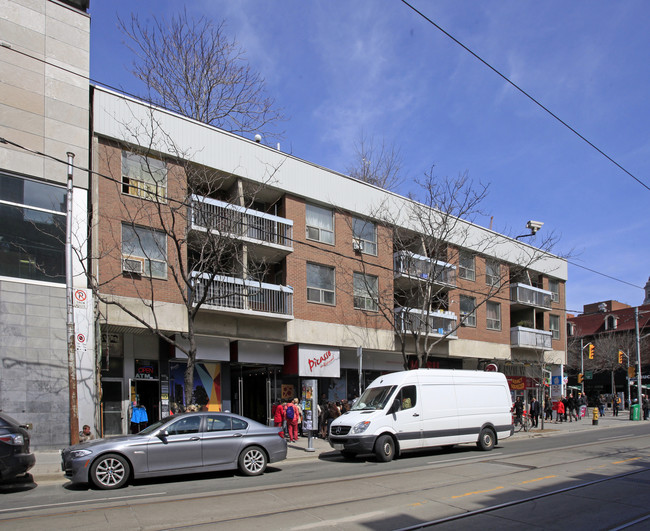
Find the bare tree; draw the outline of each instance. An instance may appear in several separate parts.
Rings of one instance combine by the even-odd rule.
[[[197,352],[197,324],[201,311],[209,307],[246,310],[264,302],[262,282],[273,283],[271,267],[264,259],[252,256],[243,240],[249,238],[277,243],[289,241],[278,224],[267,223],[257,215],[264,206],[257,197],[258,192],[270,182],[278,168],[269,166],[261,183],[244,182],[241,178],[193,163],[192,154],[181,152],[157,122],[154,111],[147,120],[124,124],[131,138],[140,138],[139,147],[122,145],[102,140],[97,143],[100,174],[97,186],[93,244],[87,274],[89,283],[105,314],[112,306],[188,357],[185,375],[185,404],[192,402],[194,369]],[[182,329],[169,329],[170,309],[182,309]]]
[[[209,19],[203,16],[197,19],[190,17],[185,10],[169,19],[153,17],[153,22],[149,24],[142,21],[135,14],[127,21],[119,19],[120,29],[129,40],[129,47],[135,54],[132,73],[143,82],[148,91],[147,97],[156,104],[194,119],[237,134],[258,133],[267,138],[279,138],[282,134],[273,132],[272,128],[283,120],[282,111],[276,107],[274,99],[265,95],[265,81],[260,75],[252,70],[245,57],[245,53],[236,40],[227,35],[225,21],[215,24]]]
[[[353,162],[348,166],[347,171],[351,177],[387,190],[395,191],[403,181],[401,174],[402,164],[400,150],[393,144],[387,144],[385,140],[377,143],[373,137],[369,138],[362,134],[359,140],[354,143],[355,155]]]
[[[537,246],[521,245],[518,254],[512,256],[508,264],[489,257],[499,255],[498,247],[503,244],[503,236],[486,230],[477,238],[477,233],[483,230],[469,222],[481,212],[481,205],[487,194],[488,186],[474,184],[465,173],[454,179],[437,179],[432,168],[418,182],[420,193],[399,210],[394,204],[381,204],[371,216],[388,226],[394,252],[395,282],[380,292],[374,286],[366,285],[366,290],[376,301],[376,309],[391,325],[399,342],[405,368],[409,368],[409,357],[415,358],[417,367],[425,367],[430,356],[462,326],[476,326],[477,312],[491,301],[510,300],[509,291],[511,281],[534,283],[533,274],[528,270],[548,255],[556,240],[553,234],[538,239]],[[486,282],[466,284],[476,278],[485,278]],[[496,308],[486,309],[487,320]],[[451,309],[459,309],[459,319]],[[494,314],[494,321],[500,320],[501,316]],[[531,322],[530,328],[540,328]]]

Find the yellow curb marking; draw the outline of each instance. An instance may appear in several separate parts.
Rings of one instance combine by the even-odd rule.
[[[642,458],[640,457],[634,457],[636,458],[632,458],[619,461],[613,462],[611,463],[614,464],[619,464],[623,463],[638,460]]]
[[[557,477],[556,475],[548,475],[550,476],[546,476],[534,479],[528,480],[518,483],[520,485],[531,483],[539,481],[546,479],[549,479]]]
[[[475,494],[478,494],[490,492],[498,490],[505,488],[501,486],[495,488],[491,489],[476,491],[467,493],[460,495],[452,496],[452,499],[468,496]]]
[[[421,502],[418,502],[414,503],[407,505],[413,507],[420,506],[423,504]]]

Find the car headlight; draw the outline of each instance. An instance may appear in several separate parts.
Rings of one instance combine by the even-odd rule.
[[[366,431],[370,424],[370,421],[364,421],[357,424],[352,428],[351,433],[356,434],[362,433]]]
[[[69,457],[73,459],[83,457],[92,454],[91,450],[81,449],[79,450],[74,450],[70,452]]]

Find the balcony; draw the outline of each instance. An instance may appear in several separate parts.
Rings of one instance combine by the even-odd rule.
[[[453,289],[456,285],[456,267],[448,263],[436,260],[407,251],[399,251],[394,253],[394,272],[395,284],[401,288],[405,288],[411,285],[415,282],[421,282],[431,280],[432,283],[442,289]]]
[[[293,251],[292,220],[209,198],[197,196],[192,196],[191,205],[191,229],[204,232],[211,231],[221,236],[241,240],[251,245],[253,254],[258,257],[276,260]]]
[[[201,298],[207,289],[207,299],[201,308],[268,318],[287,320],[293,319],[293,288],[286,286],[265,283],[257,281],[231,277],[217,276],[210,282],[210,275],[203,273],[193,273],[192,276],[197,286],[197,298]]]
[[[511,338],[510,342],[512,347],[532,349],[543,350],[552,350],[552,332],[548,331],[540,330],[518,326],[510,328]]]
[[[447,311],[435,310],[423,315],[422,311],[413,309],[409,310],[401,308],[394,308],[396,328],[402,333],[410,332],[414,330],[419,330],[421,334],[436,336],[442,336],[449,334],[447,337],[451,339],[457,339],[457,334],[455,329],[457,325],[457,317],[455,313]]]
[[[510,292],[511,308],[514,309],[533,307],[547,310],[551,310],[552,292],[548,291],[528,285],[519,283],[510,284]]]

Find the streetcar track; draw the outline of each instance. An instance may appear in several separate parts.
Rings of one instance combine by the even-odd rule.
[[[188,500],[205,500],[258,492],[270,492],[299,487],[342,483],[379,478],[389,475],[403,475],[432,470],[437,470],[475,463],[490,463],[505,466],[517,466],[504,460],[552,452],[556,452],[566,449],[576,450],[575,444],[549,449],[514,453],[508,456],[487,456],[477,457],[474,462],[469,460],[459,463],[457,459],[437,462],[431,465],[420,465],[400,470],[385,470],[363,474],[352,477],[323,479],[317,482],[305,481],[271,485],[202,493],[196,493],[165,497],[164,500],[135,500],[135,503],[126,503],[120,506],[136,507],[145,503],[151,505],[184,502]],[[184,529],[212,524],[218,524],[263,518],[293,512],[297,510],[311,510],[330,506],[334,507],[343,503],[355,503],[406,494],[410,494],[440,488],[440,484],[426,489],[418,488],[410,490],[344,500],[326,504],[312,505],[271,512],[235,517],[222,520],[215,520],[171,527],[165,527],[160,529]],[[80,514],[114,509],[109,505],[97,506],[57,513],[9,516],[11,511],[17,513],[34,510],[34,507],[20,507],[5,510],[7,518],[0,517],[2,522],[61,516],[68,514]],[[601,459],[630,452],[630,450],[617,450],[562,462],[562,465],[575,464],[585,461]],[[113,499],[124,502],[123,497],[89,500],[85,503],[108,503]],[[472,480],[464,479],[444,486],[448,488],[460,486]],[[556,467],[559,463],[553,462],[546,465],[542,465],[534,468],[541,471],[548,468]],[[496,473],[480,478],[488,481],[502,476],[502,473]],[[590,443],[582,443],[580,447],[600,445],[603,441],[595,441]],[[641,435],[628,435],[626,439],[646,438],[647,434]],[[634,449],[634,453],[647,452],[650,446]],[[37,510],[57,507],[42,505]],[[529,466],[524,469],[514,474],[530,471]],[[621,442],[620,438],[615,442]]]

